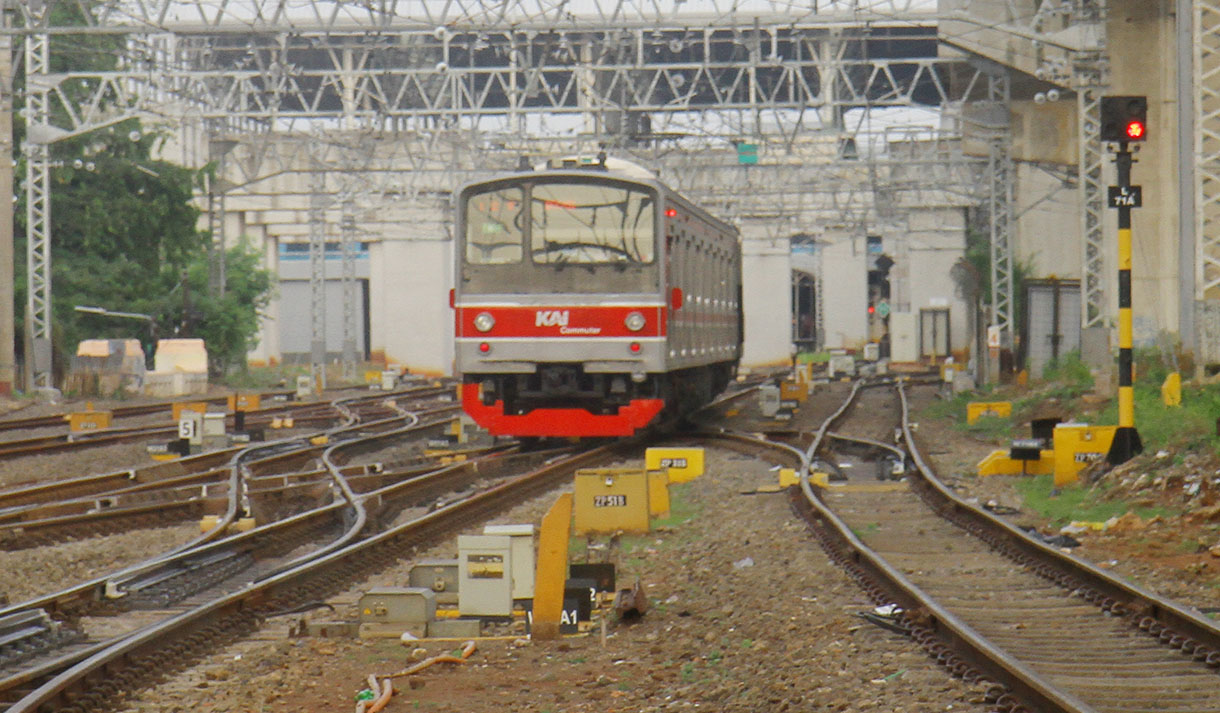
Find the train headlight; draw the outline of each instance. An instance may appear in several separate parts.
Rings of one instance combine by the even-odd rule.
[[[494,318],[489,312],[481,312],[474,318],[474,326],[481,332],[487,332],[491,330],[496,322]]]
[[[639,331],[645,327],[646,319],[643,314],[637,311],[632,311],[625,319],[625,326],[632,331]]]

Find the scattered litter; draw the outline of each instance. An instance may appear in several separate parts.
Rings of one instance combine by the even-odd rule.
[[[895,616],[903,611],[902,608],[895,604],[890,604],[882,605],[875,608],[873,612],[880,616]]]
[[[873,679],[869,682],[877,684],[885,683],[900,677],[906,673],[906,669],[903,669],[878,679]]]
[[[983,509],[998,515],[1011,515],[1020,513],[1020,509],[1000,504],[995,499],[989,500],[983,505]]]
[[[1059,529],[1061,534],[1070,535],[1076,535],[1088,532],[1101,532],[1107,530],[1108,526],[1107,522],[1093,521],[1073,521]]]
[[[748,556],[733,563],[733,567],[738,570],[754,566],[754,560]]]
[[[1032,538],[1046,544],[1057,547],[1066,548],[1072,548],[1080,546],[1080,542],[1068,534],[1046,535],[1040,532],[1035,528],[1031,526],[1024,526],[1019,528],[1026,533]]]
[[[775,472],[779,470],[784,466],[778,464],[769,469],[770,472]]]
[[[1169,451],[1165,450],[1158,450],[1154,457],[1157,459],[1162,459],[1166,458],[1170,455]]]
[[[413,634],[409,631],[404,631],[400,636],[400,642],[404,643],[415,641],[419,638]]]
[[[677,595],[671,595],[666,599],[664,603],[671,604],[676,603],[679,599]]]
[[[900,621],[899,617],[903,612],[902,608],[894,604],[889,604],[876,607],[872,612],[857,612],[857,616],[875,625],[896,633],[910,635],[910,630]]]

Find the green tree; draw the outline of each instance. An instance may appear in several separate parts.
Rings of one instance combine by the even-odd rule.
[[[243,246],[230,250],[227,293],[218,300],[207,295],[207,247],[210,236],[197,230],[200,212],[193,203],[194,193],[214,167],[194,171],[154,157],[166,135],[131,119],[52,144],[51,205],[52,332],[59,370],[83,337],[141,338],[150,350],[156,337],[199,336],[207,340],[214,371],[222,371],[241,359],[258,332],[258,311],[267,303],[271,276],[258,268],[258,254]],[[125,46],[122,36],[56,35],[51,42],[52,72],[102,71],[116,68]],[[88,3],[57,3],[52,9],[52,25],[85,24],[82,13]],[[146,314],[155,318],[152,324],[82,313],[73,309],[79,305],[99,306],[108,310]],[[19,321],[23,321],[28,281],[24,260],[19,259],[15,276]],[[24,191],[18,193],[16,255],[26,254]],[[81,81],[63,87],[74,101],[90,95],[91,81]],[[59,126],[70,126],[62,109],[53,104],[51,122]],[[14,112],[18,118],[24,101],[19,80]],[[26,132],[23,119],[16,122],[17,145]],[[17,177],[25,176],[24,157],[18,156]],[[103,105],[117,98],[105,97]]]

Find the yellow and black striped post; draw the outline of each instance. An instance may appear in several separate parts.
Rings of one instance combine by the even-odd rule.
[[[1118,366],[1118,427],[1107,460],[1112,464],[1119,464],[1127,461],[1142,451],[1142,442],[1135,427],[1133,383],[1133,355],[1132,282],[1131,277],[1132,253],[1131,206],[1128,202],[1121,202],[1117,205],[1118,213],[1118,308],[1119,347]],[[1122,142],[1116,156],[1119,190],[1125,194],[1131,187],[1132,154],[1126,142]]]

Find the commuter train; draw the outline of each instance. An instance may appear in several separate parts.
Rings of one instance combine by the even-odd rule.
[[[465,185],[456,197],[456,274],[451,303],[455,310],[455,356],[464,410],[492,434],[526,438],[626,436],[655,421],[679,417],[708,402],[733,379],[740,358],[743,333],[740,244],[737,230],[690,203],[639,166],[601,156],[595,161],[572,160]]]

